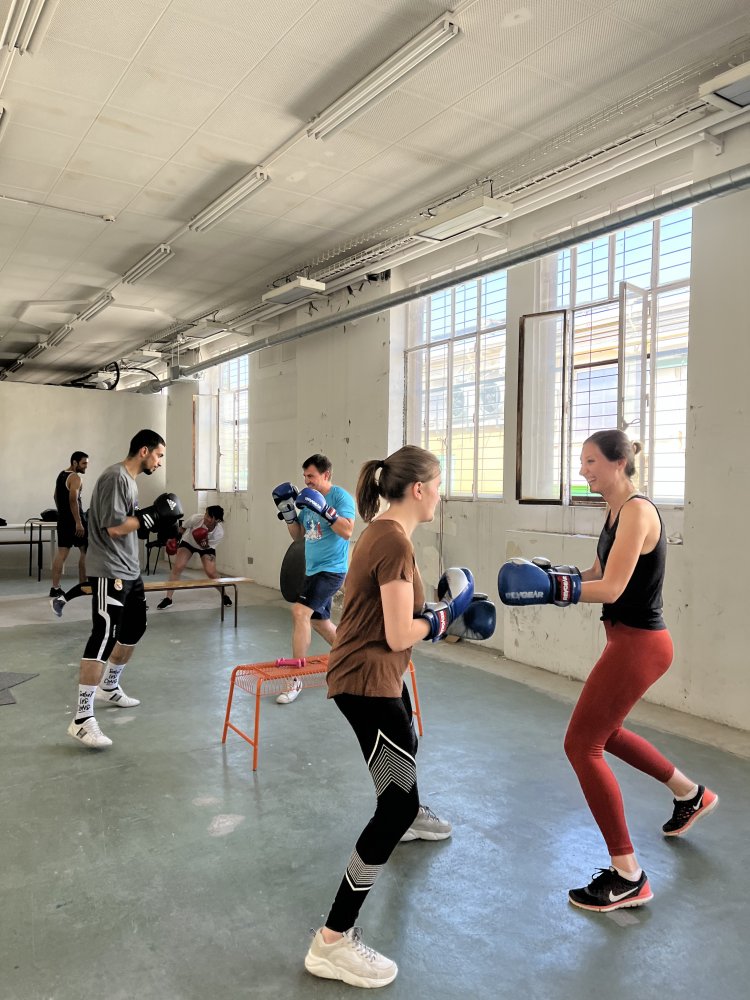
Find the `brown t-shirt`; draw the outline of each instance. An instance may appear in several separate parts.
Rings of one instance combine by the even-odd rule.
[[[409,664],[411,649],[395,652],[387,645],[380,586],[401,579],[412,583],[414,592],[414,612],[420,612],[424,604],[424,590],[415,559],[413,546],[400,524],[390,519],[376,519],[362,533],[354,548],[345,586],[345,603],[333,648],[330,654],[327,676],[328,698],[343,693],[373,697],[401,697],[403,676]]]

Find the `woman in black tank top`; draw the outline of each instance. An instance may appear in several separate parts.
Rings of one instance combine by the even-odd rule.
[[[620,788],[604,756],[605,750],[666,785],[674,796],[673,815],[661,829],[665,836],[678,836],[719,803],[716,794],[687,777],[645,739],[623,728],[624,719],[647,690],[667,671],[673,659],[672,641],[662,615],[662,589],[666,559],[666,537],[663,523],[655,504],[634,489],[635,457],[641,446],[631,443],[622,431],[598,431],[584,442],[581,457],[581,472],[592,492],[601,494],[608,506],[593,566],[581,574],[581,603],[601,603],[607,642],[605,650],[589,675],[571,718],[564,747],[609,851],[611,865],[598,871],[587,886],[569,891],[570,902],[582,908],[601,912],[640,905],[654,898],[646,874],[639,866],[626,824]]]

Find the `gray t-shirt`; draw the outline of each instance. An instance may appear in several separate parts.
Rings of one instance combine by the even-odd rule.
[[[138,493],[136,483],[121,462],[109,467],[99,476],[92,493],[88,517],[89,545],[86,557],[87,575],[112,579],[134,580],[140,576],[139,549],[137,531],[113,539],[105,529],[123,524],[127,517],[133,516],[138,504]]]

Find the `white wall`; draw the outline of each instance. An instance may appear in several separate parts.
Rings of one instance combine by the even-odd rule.
[[[131,438],[141,428],[151,428],[164,435],[166,420],[166,400],[160,396],[148,396],[98,390],[88,390],[6,381],[0,383],[0,436],[5,463],[0,514],[10,523],[23,521],[54,505],[53,492],[57,474],[69,466],[71,453],[79,449],[90,455],[88,470],[83,480],[83,502],[86,509],[97,476],[108,466],[126,457]],[[140,476],[138,482],[141,501],[147,503],[165,490],[167,464],[151,477]],[[1,546],[0,566],[21,565],[27,557],[22,546]]]

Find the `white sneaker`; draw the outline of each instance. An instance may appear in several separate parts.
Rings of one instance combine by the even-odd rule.
[[[294,677],[291,681],[287,690],[279,695],[276,700],[278,704],[289,704],[296,700],[302,689],[302,682],[300,678]]]
[[[112,740],[105,736],[100,729],[98,723],[94,717],[89,717],[79,724],[73,720],[70,723],[67,730],[68,735],[89,748],[102,749],[112,746]]]
[[[139,699],[128,696],[120,686],[112,690],[107,690],[97,687],[95,694],[95,704],[102,706],[130,708],[141,704]]]
[[[322,978],[340,980],[350,985],[366,988],[375,988],[388,985],[396,978],[398,970],[396,963],[363,943],[360,928],[354,927],[345,932],[342,938],[331,944],[325,944],[320,928],[316,933],[305,958],[304,963],[308,972]]]
[[[401,842],[406,842],[418,839],[434,841],[448,839],[452,833],[452,827],[450,823],[439,818],[428,806],[420,805],[418,814],[410,827],[401,838]]]

